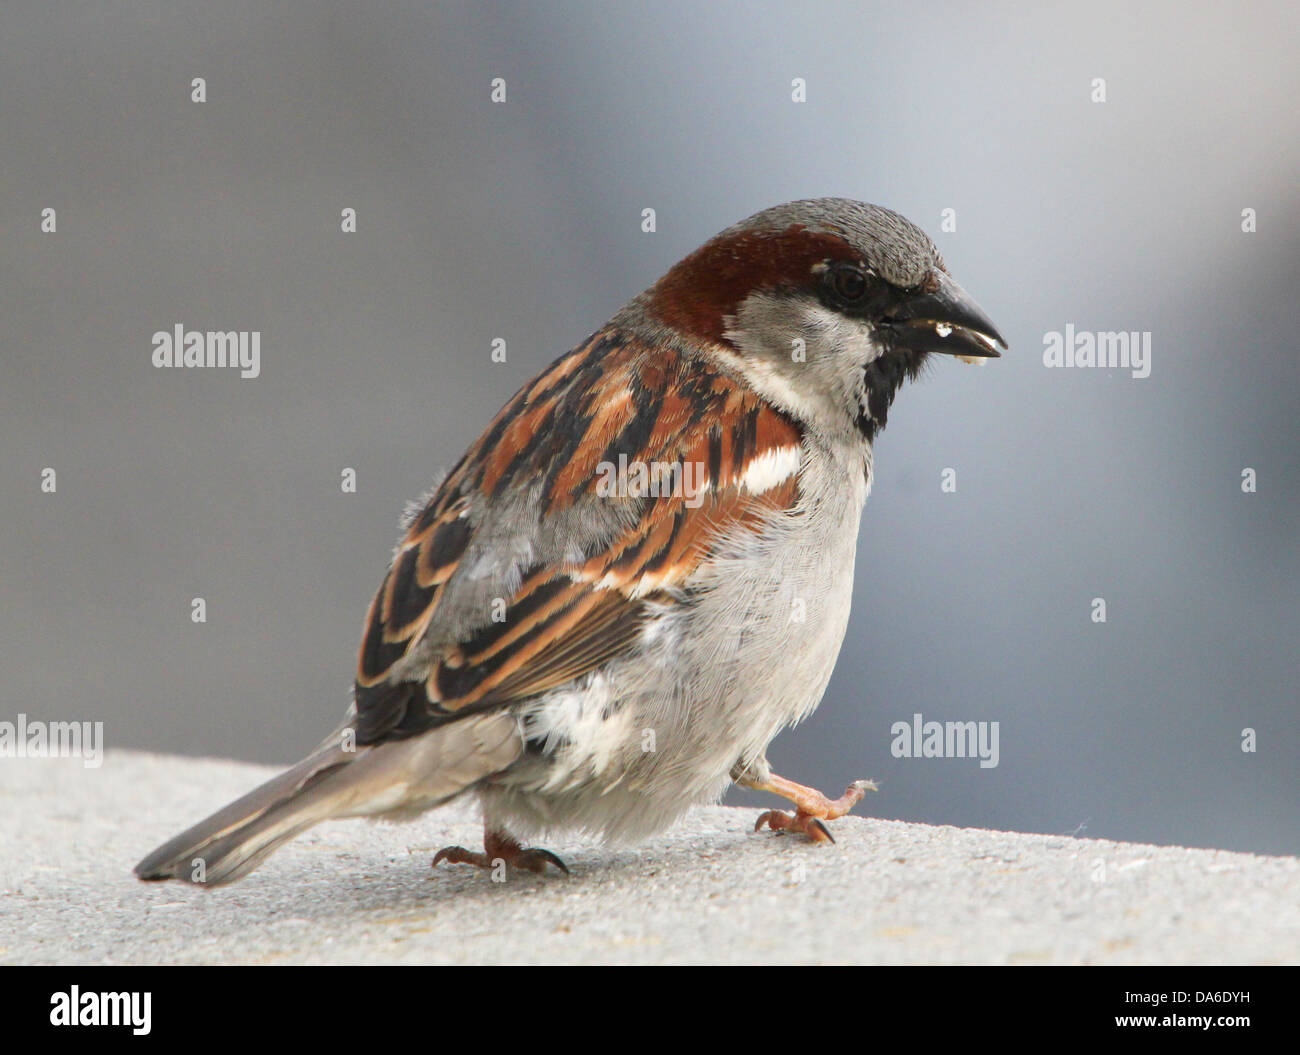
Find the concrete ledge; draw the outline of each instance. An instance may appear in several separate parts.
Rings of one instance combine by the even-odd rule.
[[[306,835],[239,884],[214,891],[135,881],[129,869],[149,848],[274,772],[267,766],[110,751],[101,769],[85,769],[79,760],[0,760],[0,963],[605,963],[748,962],[913,963],[1294,963],[1300,961],[1300,859],[929,826],[854,817],[835,822],[836,846],[814,847],[788,838],[750,832],[755,810],[700,808],[673,831],[633,850],[612,850],[573,840],[547,843],[574,869],[571,878],[514,877],[501,884],[468,867],[429,869],[430,855],[450,841],[476,846],[480,834],[472,806],[454,805],[402,826],[337,821]]]

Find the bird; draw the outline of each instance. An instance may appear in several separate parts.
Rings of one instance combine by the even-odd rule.
[[[820,843],[834,841],[826,822],[845,816],[875,784],[856,779],[836,799],[773,773],[765,752],[778,733],[810,715],[824,695],[847,630],[861,514],[873,479],[873,447],[897,392],[934,355],[979,362],[999,356],[1007,341],[954,278],[925,231],[893,210],[845,198],[813,198],[769,207],[725,229],[678,262],[588,338],[522,387],[433,489],[407,507],[391,562],[365,618],[351,702],[342,723],[304,760],[154,850],[135,867],[136,876],[218,886],[246,875],[285,842],[323,820],[348,817],[406,820],[463,796],[477,797],[484,818],[483,850],[446,846],[431,862],[540,873],[569,868],[537,839],[566,830],[622,844],[648,839],[735,785],[780,795],[794,808],[763,811],[754,826]]]

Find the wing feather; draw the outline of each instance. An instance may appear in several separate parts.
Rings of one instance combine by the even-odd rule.
[[[363,743],[407,736],[461,716],[534,696],[578,679],[632,649],[656,606],[685,603],[693,577],[719,534],[741,526],[757,531],[774,511],[791,510],[798,499],[799,427],[730,375],[682,354],[651,349],[623,334],[605,330],[552,365],[511,400],[411,522],[367,616],[356,677],[358,739]],[[531,489],[528,561],[520,566],[503,609],[468,620],[450,596],[453,587],[468,574],[480,533],[487,537],[521,488]],[[537,550],[547,522],[599,507],[621,527],[577,554],[556,539]],[[608,494],[609,467],[646,465],[651,487],[631,485]],[[786,468],[754,487],[744,474],[759,457]],[[663,467],[655,487],[654,465]]]

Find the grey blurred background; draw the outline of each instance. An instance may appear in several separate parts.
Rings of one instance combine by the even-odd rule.
[[[850,778],[877,777],[883,788],[859,811],[912,820],[1275,852],[1300,850],[1300,718],[1297,713],[1297,366],[1299,17],[1293,5],[1049,5],[204,3],[168,2],[6,5],[0,16],[0,447],[0,660],[5,676],[0,719],[104,720],[108,745],[287,762],[317,743],[345,707],[363,615],[384,571],[403,504],[451,464],[516,388],[716,230],[760,208],[800,196],[843,195],[891,206],[923,226],[1011,343],[1011,353],[979,370],[946,361],[900,395],[876,452],[877,477],[862,527],[854,619],[823,707],[770,752],[778,772],[836,793]],[[174,327],[262,331],[262,376],[151,367],[151,334]],[[928,719],[999,721],[1001,764],[892,758],[890,725],[918,711]],[[1043,334],[1066,327],[1153,331],[1152,374],[1043,368]],[[357,209],[358,233],[340,233],[341,209]],[[208,622],[190,622],[190,598],[206,598]],[[57,209],[57,234],[40,232],[41,209]],[[1090,621],[1091,598],[1106,598],[1108,623]],[[1258,470],[1258,494],[1240,491],[1245,466]],[[495,337],[508,341],[508,363],[489,362]],[[492,78],[507,80],[506,104],[489,101]],[[958,470],[957,493],[940,492],[943,468]],[[39,490],[45,466],[58,470],[56,494]],[[192,78],[206,78],[207,102],[190,102]],[[340,491],[345,466],[358,471],[357,494]],[[1241,209],[1257,210],[1258,232],[1241,232]],[[807,79],[807,103],[791,102],[793,78]],[[657,233],[639,229],[645,207],[657,209]],[[1106,78],[1107,102],[1089,101],[1095,77]],[[1240,750],[1245,727],[1257,730],[1258,752]],[[939,230],[945,208],[957,210],[957,232]]]

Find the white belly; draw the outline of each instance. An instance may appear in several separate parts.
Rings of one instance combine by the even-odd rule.
[[[640,651],[573,686],[528,703],[520,712],[537,749],[484,794],[485,810],[519,835],[531,837],[546,829],[578,828],[616,839],[641,838],[672,823],[689,805],[716,800],[729,784],[734,764],[759,758],[778,731],[810,714],[820,701],[833,670],[849,619],[859,515],[869,486],[861,462],[814,454],[803,468],[800,507],[771,521],[764,532],[735,533],[715,558],[701,567],[691,582],[692,601],[670,607],[646,630]]]

